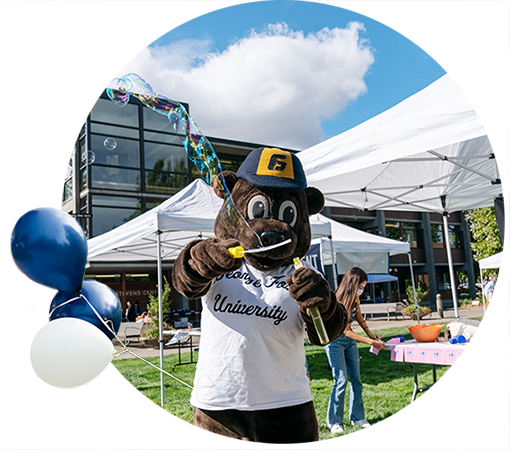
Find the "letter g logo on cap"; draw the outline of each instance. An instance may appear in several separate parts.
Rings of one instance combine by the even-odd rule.
[[[257,170],[257,175],[264,175],[280,177],[291,179],[294,180],[294,173],[291,154],[290,153],[279,149],[271,148],[266,148],[262,151]]]

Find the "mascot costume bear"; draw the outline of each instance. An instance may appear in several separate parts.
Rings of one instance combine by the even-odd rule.
[[[206,430],[236,439],[270,443],[298,443],[318,440],[318,425],[307,375],[304,342],[306,330],[312,343],[321,345],[308,308],[318,308],[330,340],[334,340],[344,331],[352,306],[338,303],[326,280],[314,269],[306,264],[295,271],[293,258],[306,256],[311,240],[309,215],[319,213],[325,204],[323,194],[315,188],[308,187],[302,165],[296,156],[280,149],[260,148],[251,152],[236,173],[227,170],[222,173],[235,205],[250,226],[260,237],[265,247],[290,239],[290,243],[261,253],[246,253],[243,258],[234,258],[227,249],[240,245],[217,218],[214,226],[215,238],[193,241],[184,248],[175,263],[172,276],[174,288],[188,298],[202,298],[202,313],[200,351],[191,399],[194,410],[194,424]]]

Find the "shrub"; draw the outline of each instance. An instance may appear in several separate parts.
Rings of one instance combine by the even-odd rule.
[[[143,337],[159,338],[159,300],[157,295],[148,294],[150,301],[147,307],[150,314],[150,320],[148,324],[146,329],[142,333]],[[170,298],[171,288],[165,276],[164,279],[164,283],[162,291],[162,304],[163,312],[169,310],[171,306],[171,302]],[[164,324],[163,327],[165,329],[172,329],[166,324]]]
[[[409,283],[407,283],[406,291],[407,299],[403,299],[403,303],[407,306],[401,310],[402,315],[409,317],[414,320],[418,319],[417,318],[416,307],[414,300],[414,294],[412,285]],[[431,313],[431,309],[425,306],[421,306],[420,304],[424,297],[428,294],[429,290],[426,286],[419,282],[419,285],[415,287],[416,295],[416,302],[418,306],[419,317],[422,318],[426,316]]]

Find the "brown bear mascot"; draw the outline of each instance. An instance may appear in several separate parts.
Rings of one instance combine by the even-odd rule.
[[[307,186],[305,175],[299,160],[295,155],[279,149],[261,148],[251,152],[236,173],[226,170],[223,175],[235,205],[250,226],[260,237],[265,247],[290,239],[291,243],[260,253],[246,253],[242,259],[235,259],[227,249],[240,245],[217,217],[215,224],[215,238],[194,241],[188,244],[176,260],[172,276],[175,289],[188,298],[202,297],[202,311],[200,351],[191,399],[194,410],[194,424],[209,431],[233,438],[266,443],[298,443],[318,440],[318,425],[307,375],[304,345],[305,330],[313,344],[321,344],[307,308],[318,307],[330,340],[336,339],[344,331],[351,306],[338,303],[326,280],[316,271],[305,264],[303,268],[294,269],[293,258],[306,256],[311,240],[309,215],[319,213],[325,204],[323,194],[318,190]]]

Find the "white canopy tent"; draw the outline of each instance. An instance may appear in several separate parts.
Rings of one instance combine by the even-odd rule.
[[[480,270],[489,269],[499,268],[501,264],[502,260],[502,252],[500,252],[489,257],[482,259],[478,261],[480,269]]]
[[[389,269],[389,257],[398,254],[410,254],[410,243],[397,241],[362,231],[340,223],[328,218],[321,214],[316,214],[309,219],[313,227],[318,223],[328,223],[331,230],[329,238],[318,238],[313,240],[312,244],[321,243],[322,261],[324,265],[333,265],[334,285],[336,289],[336,274],[344,273],[353,266],[359,266],[368,274],[387,274]]]
[[[499,269],[502,261],[502,257],[503,253],[499,251],[499,253],[493,255],[489,257],[482,259],[478,261],[480,270],[480,277],[482,289],[482,294],[484,313],[486,309],[486,298],[485,293],[483,287],[483,270],[488,269]]]
[[[299,153],[309,184],[318,188],[325,194],[327,206],[337,206],[368,210],[389,210],[434,212],[442,214],[445,230],[448,230],[448,213],[493,205],[495,198],[502,196],[500,178],[492,149],[482,125],[473,109],[458,87],[447,74],[429,86],[386,111],[343,133]],[[449,239],[445,239],[446,243],[455,313],[458,318],[457,300]]]

